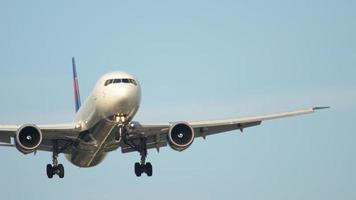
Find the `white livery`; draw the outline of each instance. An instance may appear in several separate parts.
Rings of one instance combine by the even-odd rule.
[[[147,150],[153,148],[158,149],[168,145],[175,150],[182,151],[189,147],[198,136],[204,138],[210,135],[235,130],[242,130],[249,127],[260,125],[262,121],[279,118],[311,113],[319,109],[328,107],[315,107],[289,112],[272,114],[259,116],[210,121],[187,121],[150,124],[134,121],[134,117],[140,106],[141,94],[141,88],[139,82],[130,74],[123,72],[113,72],[106,74],[99,79],[86,101],[81,106],[75,63],[73,57],[73,71],[76,114],[72,123],[64,124],[42,125],[29,124],[17,125],[0,125],[0,146],[14,146],[21,152],[25,154],[33,153],[37,151],[48,151],[53,153],[53,163],[47,165],[47,177],[52,178],[56,173],[60,178],[64,178],[64,168],[62,164],[58,164],[58,154],[64,153],[69,161],[78,167],[93,167],[100,163],[105,157],[107,153],[121,148],[122,153],[138,151],[142,161],[135,163],[135,174],[140,177],[143,172],[152,177],[152,165],[146,161]]]

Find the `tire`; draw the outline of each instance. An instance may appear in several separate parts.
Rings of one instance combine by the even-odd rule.
[[[150,177],[152,176],[153,172],[151,163],[147,162],[149,163],[146,163],[145,170],[146,170],[146,174]]]
[[[58,175],[60,178],[64,178],[64,168],[62,164],[59,164],[57,168],[59,171]]]
[[[135,163],[135,173],[137,177],[140,177],[142,173],[141,167],[140,163]]]
[[[53,168],[51,164],[48,164],[46,168],[47,175],[49,179],[53,178]]]

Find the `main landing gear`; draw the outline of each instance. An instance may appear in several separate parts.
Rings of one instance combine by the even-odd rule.
[[[138,138],[131,138],[128,136],[128,132],[125,126],[121,125],[118,125],[119,129],[117,138],[123,138],[124,145],[125,144],[129,146],[133,149],[139,152],[141,157],[141,162],[136,162],[134,166],[135,176],[139,177],[144,173],[145,173],[150,177],[152,176],[153,172],[151,163],[147,162],[146,164],[147,153],[146,138],[142,137]]]
[[[53,147],[52,164],[53,165],[49,164],[47,165],[46,170],[48,178],[53,178],[53,176],[57,174],[60,178],[64,178],[64,168],[62,164],[58,164],[58,153],[59,153],[57,141],[54,141]]]
[[[117,142],[121,142],[123,139],[123,143],[129,146],[133,149],[139,152],[141,157],[141,162],[139,163],[140,162],[135,163],[134,167],[136,176],[139,177],[143,174],[141,173],[146,173],[149,177],[152,176],[152,167],[151,163],[148,162],[146,163],[147,154],[146,137],[132,138],[129,135],[129,131],[134,129],[134,124],[128,123],[127,124],[128,120],[124,114],[119,114],[114,116],[114,119],[117,124],[118,128],[117,134],[116,134],[115,138]]]
[[[150,162],[147,162],[146,164],[147,150],[146,143],[145,139],[141,139],[140,144],[138,148],[138,150],[140,154],[141,158],[141,162],[140,163],[136,162],[135,165],[135,173],[137,177],[140,177],[142,173],[146,173],[147,175],[147,176],[151,177],[153,173],[152,166]]]

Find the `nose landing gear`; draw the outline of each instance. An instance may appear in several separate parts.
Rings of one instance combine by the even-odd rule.
[[[116,122],[118,127],[118,131],[115,137],[115,140],[119,142],[120,142],[123,135],[127,132],[126,129],[125,125],[126,121],[126,118],[124,114],[117,114],[119,115],[115,115],[114,118],[115,122]]]

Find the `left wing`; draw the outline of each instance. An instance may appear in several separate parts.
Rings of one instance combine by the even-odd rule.
[[[197,121],[185,122],[194,129],[195,137],[201,137],[205,138],[210,135],[215,134],[226,132],[234,130],[238,130],[242,131],[247,128],[259,125],[264,121],[269,120],[312,113],[318,110],[328,108],[330,107],[313,107],[311,108],[304,109],[288,112],[276,113],[272,114],[249,117],[240,118],[236,118],[221,120]],[[167,146],[168,142],[168,134],[172,126],[180,122],[172,122],[152,124],[147,124],[138,122],[134,122],[135,126],[135,135],[143,136],[147,138],[146,143],[147,148],[157,148],[157,151],[160,147]],[[135,151],[130,146],[124,144],[122,147],[122,151],[123,153]]]

